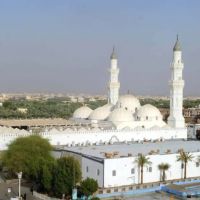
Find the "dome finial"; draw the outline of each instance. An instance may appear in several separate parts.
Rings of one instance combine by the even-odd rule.
[[[112,53],[110,57],[110,59],[117,59],[117,56],[115,52],[115,46],[113,44],[113,49]]]

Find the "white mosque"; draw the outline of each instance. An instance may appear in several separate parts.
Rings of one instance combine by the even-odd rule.
[[[177,161],[177,157],[181,151],[190,152],[193,157],[193,161],[188,163],[187,168],[187,174],[191,181],[199,178],[200,174],[200,161],[197,159],[200,158],[200,141],[196,140],[187,140],[187,131],[182,113],[184,80],[182,78],[183,67],[181,46],[178,37],[173,50],[173,60],[171,65],[170,96],[170,115],[167,122],[164,122],[160,111],[155,107],[149,104],[141,106],[139,100],[130,94],[119,96],[120,84],[118,80],[119,70],[117,63],[117,57],[114,49],[111,55],[111,62],[108,101],[106,105],[93,110],[86,106],[81,107],[76,110],[70,120],[70,126],[47,129],[37,134],[48,139],[51,144],[56,146],[60,149],[55,153],[56,157],[72,155],[79,160],[81,167],[83,179],[90,177],[97,180],[99,187],[105,188],[109,188],[108,193],[117,192],[121,194],[126,190],[121,186],[127,186],[128,190],[137,189],[136,184],[141,183],[140,170],[136,162],[139,154],[147,156],[151,162],[150,166],[145,167],[143,174],[143,182],[147,183],[160,181],[160,172],[157,166],[162,163],[168,163],[170,167],[166,174],[167,180],[175,180],[183,178],[183,163]],[[14,130],[4,127],[0,127],[0,150],[5,150],[10,142],[19,137],[25,137],[35,133],[14,129]]]
[[[118,142],[139,141],[146,141],[176,139],[187,139],[187,131],[182,113],[183,99],[183,94],[184,82],[182,76],[183,67],[182,52],[178,36],[173,51],[173,60],[170,69],[171,69],[170,92],[170,115],[167,123],[164,122],[161,113],[155,106],[148,104],[142,106],[137,98],[130,94],[119,96],[120,83],[118,79],[119,72],[117,56],[114,49],[110,57],[111,64],[109,72],[110,72],[108,102],[107,104],[94,110],[93,110],[86,106],[80,107],[73,114],[73,116],[70,120],[71,126],[65,128],[61,127],[57,129],[47,129],[39,134],[44,137],[49,139],[52,145],[82,146],[96,144],[106,144]],[[13,135],[7,134],[4,130],[4,134],[0,134],[0,149],[5,148],[13,140],[18,137],[18,133]],[[34,134],[28,132],[24,135]]]
[[[147,104],[142,106],[137,98],[129,94],[127,95],[119,96],[119,92],[120,84],[118,80],[119,70],[117,63],[117,58],[114,49],[110,57],[111,61],[108,101],[106,105],[93,110],[86,106],[80,107],[75,111],[71,120],[74,125],[70,129],[61,131],[50,131],[51,135],[52,143],[58,141],[65,146],[59,149],[60,156],[66,156],[71,155],[80,161],[83,178],[91,177],[98,181],[99,187],[105,188],[102,195],[109,193],[117,193],[122,194],[126,190],[132,190],[137,189],[136,185],[141,182],[140,171],[137,161],[139,154],[147,156],[151,163],[150,166],[145,166],[143,173],[144,183],[154,183],[160,181],[160,172],[157,167],[162,163],[168,163],[170,167],[166,174],[167,180],[178,180],[183,178],[183,169],[186,168],[182,163],[177,161],[177,157],[181,151],[190,152],[194,159],[187,165],[187,174],[191,181],[199,181],[200,171],[199,169],[200,165],[200,154],[199,141],[195,140],[187,140],[187,131],[182,113],[184,82],[182,76],[183,67],[181,46],[178,37],[173,50],[173,60],[171,65],[170,96],[170,115],[166,123],[165,123],[159,110],[154,106]]]
[[[168,124],[165,123],[162,116],[160,112],[155,106],[148,104],[141,106],[139,100],[134,96],[129,94],[121,96],[119,96],[120,83],[118,79],[119,72],[117,56],[114,49],[110,57],[111,62],[111,66],[109,70],[110,74],[109,86],[108,103],[105,105],[94,110],[91,110],[89,107],[85,106],[79,108],[74,112],[73,117],[74,122],[81,123],[83,124],[88,122],[93,126],[101,128],[104,128],[105,125],[114,129],[119,130],[128,129],[132,130],[136,129],[140,129],[165,128],[182,129],[185,127],[184,118],[182,114],[183,98],[183,92],[184,82],[182,78],[183,65],[182,58],[182,53],[178,37],[173,50],[173,61],[171,67],[170,95],[170,115],[168,119]]]

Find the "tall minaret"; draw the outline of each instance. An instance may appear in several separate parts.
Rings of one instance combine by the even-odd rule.
[[[177,39],[175,45],[173,49],[173,61],[170,69],[171,69],[170,91],[170,115],[168,118],[168,125],[174,128],[181,128],[185,127],[185,122],[182,111],[183,103],[183,95],[184,81],[182,77],[182,73],[183,71],[184,65],[182,61],[182,55],[181,46],[177,35]]]
[[[114,47],[113,50],[113,51],[110,57],[111,62],[111,66],[109,70],[110,74],[109,88],[109,95],[108,99],[109,103],[113,104],[114,106],[117,102],[119,97],[119,92],[120,84],[118,80],[119,70],[119,69],[117,65],[117,58]]]

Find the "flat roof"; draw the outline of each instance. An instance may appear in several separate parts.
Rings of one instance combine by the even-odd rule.
[[[165,140],[167,141],[158,142],[154,142],[132,143],[121,143],[109,145],[102,145],[86,146],[64,147],[59,150],[65,150],[63,151],[71,152],[86,156],[103,159],[110,158],[114,158],[127,157],[136,156],[141,153],[141,154],[146,155],[170,154],[178,153],[179,150],[182,149],[187,152],[200,152],[200,141],[196,140],[187,140],[189,141],[181,140]]]
[[[69,121],[65,119],[59,118],[36,118],[34,119],[0,119],[0,126],[16,127],[25,126],[61,126],[68,125],[69,123]]]

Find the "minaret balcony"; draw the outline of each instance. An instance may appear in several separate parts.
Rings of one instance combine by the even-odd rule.
[[[109,88],[116,88],[120,87],[120,83],[118,82],[112,82],[109,84]]]
[[[173,81],[169,81],[169,85],[172,86],[182,86],[183,88],[184,84],[184,80],[171,80]]]

